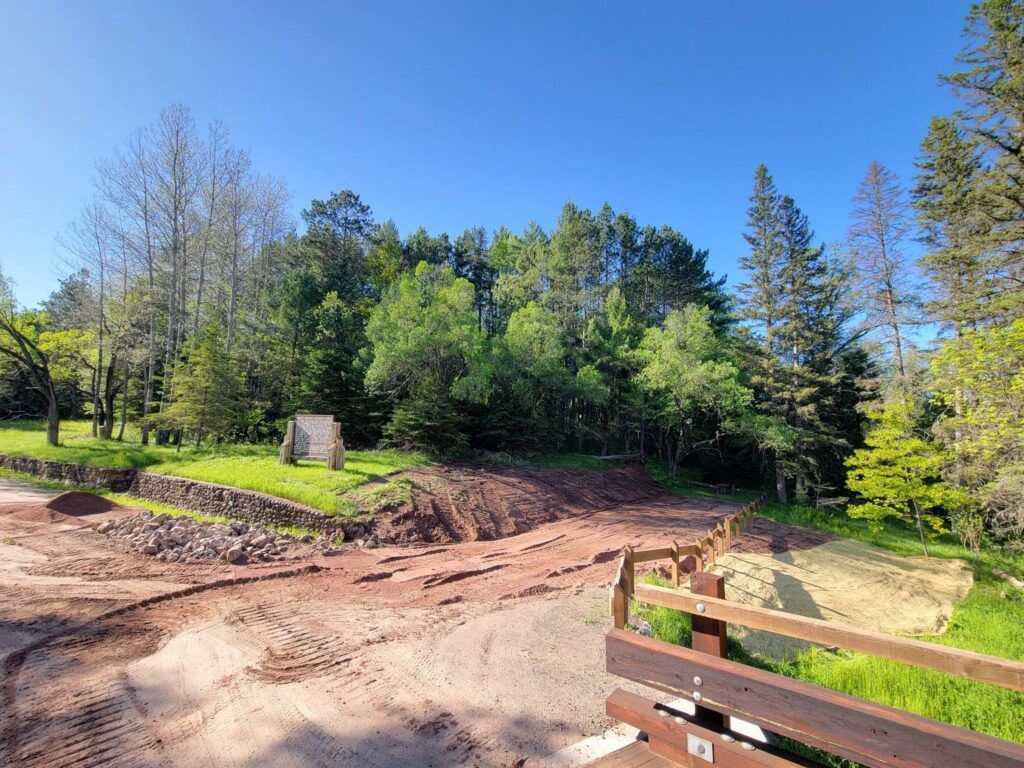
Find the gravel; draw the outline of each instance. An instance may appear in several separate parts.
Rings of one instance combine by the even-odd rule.
[[[155,557],[164,562],[191,562],[218,559],[237,565],[253,562],[269,562],[288,559],[299,559],[303,556],[335,554],[338,550],[326,536],[316,540],[310,533],[298,537],[242,522],[233,521],[229,524],[217,522],[198,522],[186,516],[174,516],[144,511],[136,515],[102,523],[97,529],[101,533],[119,540],[131,550]]]

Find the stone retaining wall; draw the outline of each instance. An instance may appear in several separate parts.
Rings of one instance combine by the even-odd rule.
[[[0,455],[0,466],[9,470],[37,476],[45,479],[72,484],[105,489],[117,492],[128,492],[139,470],[107,468],[44,460],[28,457]]]
[[[332,536],[343,533],[347,539],[361,538],[365,532],[364,526],[288,500],[252,491],[189,479],[128,469],[105,468],[31,458],[0,455],[0,467],[56,481],[126,493],[147,500],[166,504],[207,515],[220,515],[247,522],[275,526],[297,526],[319,531]]]

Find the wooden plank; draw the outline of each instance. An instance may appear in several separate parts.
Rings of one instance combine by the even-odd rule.
[[[636,741],[629,745],[607,755],[594,762],[589,764],[588,768],[679,768],[679,765],[653,753],[648,743],[644,741]]]
[[[633,562],[638,563],[647,562],[664,559],[669,559],[672,555],[672,547],[666,547],[662,548],[645,550],[633,550]]]
[[[1024,745],[1016,744],[836,692],[689,649],[613,629],[606,636],[606,671],[680,696],[693,697],[696,676],[700,678],[701,706],[752,722],[758,726],[874,768],[1024,768]]]
[[[616,629],[624,629],[627,620],[628,602],[626,598],[622,587],[617,583],[612,586],[610,611],[613,618],[613,623]]]
[[[895,636],[851,626],[724,600],[718,595],[710,597],[651,585],[639,585],[636,595],[637,601],[695,613],[698,601],[705,606],[705,616],[724,621],[828,646],[835,646],[1020,691],[1024,691],[1024,663],[913,639]]]
[[[605,701],[607,715],[649,734],[652,751],[680,763],[690,759],[686,753],[687,734],[692,734],[713,744],[715,764],[731,768],[806,768],[819,765],[798,758],[781,755],[779,750],[774,750],[759,744],[752,750],[742,747],[742,739],[730,741],[723,740],[721,730],[709,727],[709,723],[696,719],[681,711],[677,711],[646,698],[619,688]]]

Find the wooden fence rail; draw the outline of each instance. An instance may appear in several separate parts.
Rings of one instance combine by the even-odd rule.
[[[594,767],[722,765],[726,768],[793,768],[815,764],[767,743],[750,743],[741,732],[732,730],[733,718],[873,768],[1024,768],[1024,746],[735,662],[726,659],[726,621],[798,638],[826,643],[1017,690],[1024,688],[1024,664],[1008,660],[749,606],[724,601],[724,577],[702,573],[691,578],[691,592],[641,585],[636,592],[636,600],[689,612],[692,620],[692,649],[614,629],[606,635],[607,671],[691,702],[696,713],[681,710],[678,703],[664,704],[618,689],[606,703],[607,713],[642,730],[646,738],[595,763]]]
[[[696,538],[692,544],[683,544],[673,541],[670,546],[644,550],[636,550],[630,545],[625,545],[612,586],[610,610],[617,628],[624,628],[628,622],[629,602],[635,591],[635,566],[640,563],[671,559],[671,579],[674,587],[680,586],[682,579],[681,564],[688,558],[692,557],[694,561],[694,572],[702,572],[715,563],[716,559],[732,549],[734,540],[760,507],[767,503],[768,493],[762,493],[757,499],[745,505],[736,513],[730,515],[703,536]]]

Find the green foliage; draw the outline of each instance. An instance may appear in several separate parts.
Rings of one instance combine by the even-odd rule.
[[[985,504],[990,527],[999,535],[1019,535],[1024,533],[1024,318],[1002,327],[996,326],[978,331],[965,331],[942,345],[932,362],[937,401],[946,408],[936,428],[955,452],[955,458],[947,463],[947,475],[960,487],[970,490]]]
[[[644,363],[639,375],[640,383],[650,395],[656,417],[662,425],[671,431],[675,445],[669,457],[670,474],[674,474],[679,461],[701,446],[714,444],[724,431],[735,430],[741,416],[752,403],[752,392],[741,382],[738,367],[722,353],[724,344],[712,327],[710,309],[691,306],[668,313],[664,329],[648,328],[643,340],[640,356]]]
[[[848,507],[847,512],[850,516],[864,519],[872,523],[891,516],[914,522],[918,528],[922,545],[927,555],[926,526],[932,535],[945,531],[943,512],[968,504],[968,499],[941,480],[941,472],[949,457],[934,441],[922,434],[915,423],[913,407],[906,398],[895,398],[882,411],[869,415],[875,424],[865,439],[867,447],[856,451],[846,462],[848,468],[847,487],[865,501]]]
[[[561,332],[553,315],[532,301],[510,315],[505,334],[495,340],[493,372],[496,390],[487,419],[489,423],[488,441],[519,450],[534,450],[557,443],[556,426],[559,406],[573,390],[574,382],[564,363],[565,351]]]
[[[224,352],[225,340],[218,326],[210,324],[190,340],[185,360],[181,361],[175,375],[175,382],[179,392],[175,400],[151,420],[160,426],[184,430],[195,436],[196,446],[200,446],[204,437],[210,435],[220,440],[232,431],[241,416],[241,380],[235,370],[231,357]]]
[[[366,385],[369,391],[394,402],[395,410],[385,432],[393,442],[406,446],[427,445],[449,453],[466,447],[465,420],[460,404],[486,402],[491,386],[488,341],[480,328],[474,306],[474,290],[468,280],[456,278],[451,268],[435,268],[421,261],[414,275],[406,275],[392,285],[387,294],[373,312],[367,327],[367,337],[372,347],[373,361],[366,373]]]

